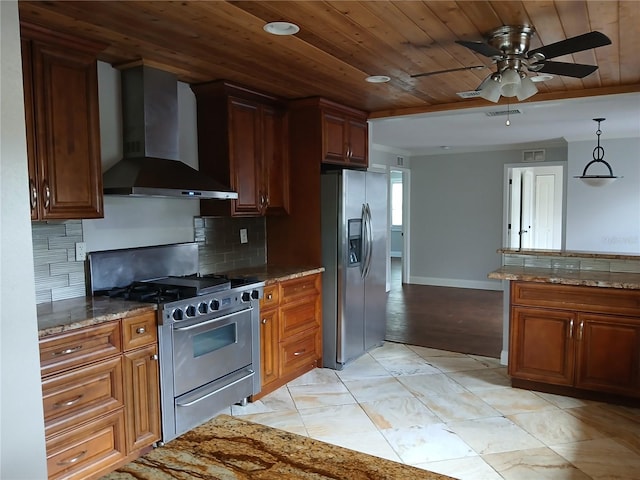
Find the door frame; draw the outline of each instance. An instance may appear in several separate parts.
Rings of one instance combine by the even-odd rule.
[[[402,226],[403,236],[403,250],[401,259],[402,267],[402,274],[401,279],[402,283],[407,283],[410,276],[410,183],[410,168],[388,165],[387,168],[389,185],[388,206],[388,231],[389,233],[387,243],[387,269],[386,288],[388,292],[391,287],[390,277],[391,267],[390,242],[391,234],[391,171],[400,171],[402,174],[403,196]]]
[[[503,211],[502,244],[502,248],[510,248],[509,243],[509,233],[508,228],[510,221],[510,186],[509,181],[512,168],[526,168],[545,167],[558,166],[562,167],[562,196],[561,200],[562,204],[562,217],[561,224],[562,228],[561,237],[561,244],[560,249],[565,249],[566,231],[567,177],[567,161],[560,161],[558,162],[526,162],[505,164],[503,174]]]

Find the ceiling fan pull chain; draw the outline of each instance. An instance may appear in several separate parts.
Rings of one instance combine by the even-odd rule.
[[[507,97],[507,119],[505,123],[506,127],[510,126],[510,104],[509,97]]]

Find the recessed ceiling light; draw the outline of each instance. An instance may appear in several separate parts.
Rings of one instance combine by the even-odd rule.
[[[538,75],[530,77],[533,82],[542,82],[550,80],[554,78],[552,75],[546,74],[540,74],[542,75]]]
[[[381,75],[374,75],[366,78],[365,80],[370,83],[384,83],[389,82],[391,78],[389,76]]]
[[[276,35],[293,35],[299,32],[300,28],[298,25],[288,22],[271,22],[266,24],[263,28],[268,33]]]

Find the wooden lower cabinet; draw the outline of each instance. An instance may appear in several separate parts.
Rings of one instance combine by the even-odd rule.
[[[48,472],[49,479],[80,479],[97,478],[138,456],[160,438],[159,378],[156,312],[149,312],[42,338],[40,342],[40,349]]]
[[[321,274],[315,274],[278,282],[266,286],[261,304],[261,375],[262,387],[261,392],[253,398],[258,399],[317,366],[321,366],[322,347],[321,340]]]
[[[582,391],[599,392],[628,397],[640,397],[640,310],[634,309],[633,305],[640,305],[640,292],[633,290],[620,290],[605,288],[512,282],[509,360],[509,374],[513,379],[572,388],[578,393]]]

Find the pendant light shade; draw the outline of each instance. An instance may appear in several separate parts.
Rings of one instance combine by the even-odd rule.
[[[593,159],[585,167],[581,176],[574,177],[582,180],[586,184],[592,186],[602,186],[610,184],[618,178],[622,178],[613,175],[612,169],[609,163],[604,160],[604,148],[600,146],[600,137],[601,133],[600,124],[606,118],[597,118],[592,119],[598,123],[598,127],[596,132],[597,138],[597,145],[593,151]],[[599,174],[587,174],[588,169],[598,163],[603,164],[608,171],[608,174],[603,175]]]

